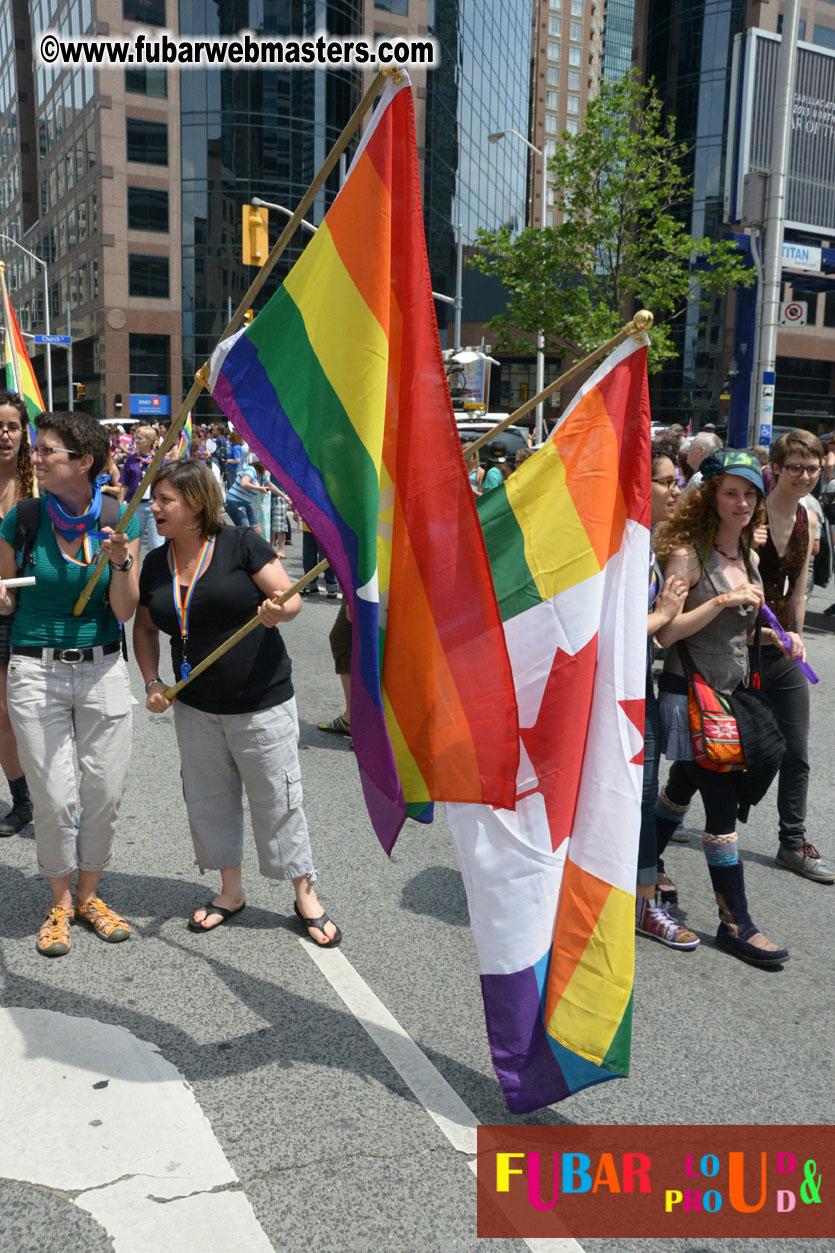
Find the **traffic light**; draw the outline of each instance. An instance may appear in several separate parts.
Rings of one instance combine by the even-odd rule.
[[[242,222],[242,260],[244,265],[255,266],[262,266],[267,258],[269,251],[269,234],[268,229],[269,213],[266,208],[256,208],[248,204],[244,204]]]
[[[73,384],[74,398],[75,402],[80,402],[84,400],[86,393],[86,386],[82,383],[76,382]]]
[[[243,320],[244,325],[249,325],[253,320],[255,316],[254,310],[251,308],[246,311],[244,315]]]

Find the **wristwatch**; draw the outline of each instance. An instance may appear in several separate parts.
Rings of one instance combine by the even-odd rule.
[[[113,570],[120,572],[125,572],[129,571],[134,563],[133,555],[129,553],[124,563],[120,564],[116,564],[111,559],[110,565]]]

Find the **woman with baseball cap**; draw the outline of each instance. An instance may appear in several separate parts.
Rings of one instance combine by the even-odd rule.
[[[681,654],[684,640],[689,663],[714,690],[727,697],[750,682],[749,646],[765,598],[757,560],[752,548],[754,529],[765,517],[762,476],[758,460],[745,450],[727,449],[712,454],[701,462],[702,483],[683,495],[671,520],[658,528],[653,541],[657,558],[666,580],[682,579],[686,585],[683,610],[656,633],[660,643],[668,649],[660,686],[659,709],[665,755],[675,763],[659,800],[671,827],[687,807],[695,784],[705,807],[704,849],[720,915],[716,945],[752,965],[766,967],[781,965],[788,957],[788,951],[769,941],[750,919],[736,829],[741,804],[735,774],[706,769],[695,761],[688,716],[688,686]]]

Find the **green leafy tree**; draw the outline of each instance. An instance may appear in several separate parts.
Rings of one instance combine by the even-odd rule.
[[[470,264],[501,279],[509,298],[507,311],[490,322],[499,346],[514,351],[530,351],[532,335],[543,329],[547,348],[579,357],[614,335],[639,307],[651,310],[655,317],[648,368],[656,370],[677,354],[670,326],[692,303],[753,281],[731,242],[694,238],[687,232],[679,210],[691,189],[682,167],[688,148],[675,140],[674,120],[663,122],[661,101],[656,92],[628,76],[617,84],[605,85],[588,107],[583,128],[577,136],[564,133],[549,167],[549,184],[555,188],[555,211],[563,216],[560,226],[525,230],[514,238],[506,227],[495,233],[480,231],[478,241],[485,251],[476,254]]]

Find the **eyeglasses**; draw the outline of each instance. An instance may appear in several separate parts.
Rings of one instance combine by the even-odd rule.
[[[813,466],[801,464],[787,464],[782,467],[791,477],[799,477],[805,474],[812,478],[816,477],[821,471],[821,465],[819,464]]]
[[[79,457],[84,455],[76,451],[64,448],[40,443],[36,443],[32,449],[32,455],[47,458],[56,453],[65,453],[71,457]]]
[[[663,486],[668,491],[672,490],[674,487],[678,487],[678,480],[673,476],[669,477],[652,479],[652,482]]]

